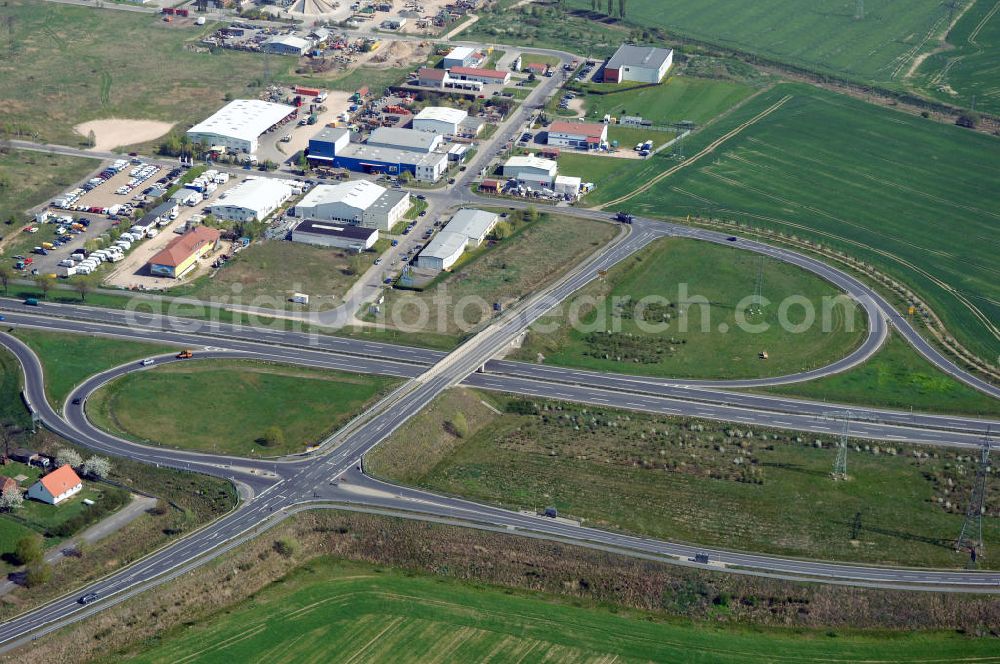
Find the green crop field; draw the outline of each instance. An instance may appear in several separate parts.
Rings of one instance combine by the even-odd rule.
[[[948,47],[935,52],[924,61],[915,73],[914,82],[934,96],[946,102],[968,108],[972,107],[995,115],[1000,114],[1000,3],[996,0],[976,0],[950,32],[947,39]]]
[[[12,46],[8,47],[5,24],[4,58],[0,58],[0,125],[27,135],[37,134],[42,141],[74,145],[84,139],[71,129],[82,121],[109,118],[155,119],[185,125],[199,121],[222,106],[226,95],[255,97],[264,72],[263,59],[251,53],[232,51],[210,53],[192,48],[202,36],[215,29],[215,25],[195,26],[163,23],[157,15],[118,11],[107,11],[27,0],[12,0],[0,8],[0,20],[10,16]],[[295,58],[271,58],[275,78],[292,80],[291,72]]]
[[[395,379],[248,361],[195,360],[125,375],[95,392],[87,402],[88,414],[99,427],[135,440],[180,448],[241,455],[261,454],[270,456],[301,452],[307,447],[317,443],[399,382]],[[279,440],[265,442],[263,437],[272,426],[281,431]]]
[[[550,595],[483,586],[323,557],[299,567],[249,600],[194,624],[176,628],[145,644],[143,650],[125,653],[129,661],[154,663],[259,661],[296,663],[310,661],[422,663],[431,662],[736,662],[781,660],[787,662],[844,661],[982,661],[993,654],[993,642],[942,632],[903,634],[840,632],[833,638],[808,630],[746,630],[667,621],[650,612],[628,611],[578,600],[572,602]]]
[[[1000,139],[870,105],[803,85],[778,85],[686,141],[688,159],[714,139],[738,127],[787,96],[786,103],[729,139],[712,153],[659,181],[646,191],[618,204],[643,214],[684,217],[688,215],[732,220],[817,240],[869,262],[908,285],[932,306],[956,338],[989,361],[1000,356],[1000,269],[995,259],[997,222],[996,192],[1000,190]],[[606,188],[599,188],[586,199],[591,204],[611,198]],[[662,157],[663,165],[679,163]]]
[[[133,342],[107,337],[47,332],[34,329],[19,328],[15,335],[29,346],[39,356],[45,372],[46,392],[51,404],[58,410],[73,387],[95,374],[130,361],[135,361],[154,355],[179,350],[171,346]]]
[[[666,125],[683,121],[692,121],[700,126],[740,102],[753,92],[753,87],[740,82],[683,76],[670,76],[657,86],[617,92],[610,94],[586,94],[585,101],[588,118],[599,120],[607,114],[615,117],[639,115],[657,125]],[[608,90],[617,87],[611,84],[588,87],[588,89]]]
[[[818,400],[928,412],[949,413],[995,417],[1000,415],[1000,401],[995,400],[939,371],[919,355],[905,340],[893,335],[882,349],[866,362],[851,370],[809,382],[772,387],[768,391]]]
[[[662,29],[667,33],[685,36],[816,70],[833,72],[867,80],[891,81],[900,80],[915,57],[946,31],[948,16],[948,7],[937,0],[910,0],[904,4],[890,0],[865,0],[863,18],[857,18],[857,0],[760,0],[750,3],[740,0],[704,0],[694,3],[683,0],[630,0],[626,4],[626,23],[631,26]],[[569,0],[570,8],[589,11],[591,7],[587,0]]]
[[[11,150],[5,154],[0,152],[0,219],[5,225],[0,226],[0,235],[4,238],[2,255],[13,255],[22,252],[13,250],[14,243],[24,248],[37,237],[24,233],[20,238],[10,237],[22,229],[20,222],[25,218],[26,210],[65,190],[72,188],[79,180],[101,164],[98,160],[18,150]],[[6,224],[10,219],[15,222]]]
[[[734,248],[685,239],[663,239],[609,271],[609,275],[578,292],[563,309],[547,316],[532,327],[516,357],[534,362],[541,353],[546,363],[625,373],[671,377],[736,378],[782,375],[825,365],[848,354],[863,339],[867,329],[864,313],[852,304],[837,301],[838,291],[830,284],[796,267],[759,258]],[[762,277],[762,295],[772,301],[756,313],[750,307],[760,273]],[[784,303],[791,298],[804,298],[801,305]],[[809,322],[807,308],[814,310],[816,320]],[[764,350],[770,355],[766,361],[757,357]]]
[[[836,438],[551,401],[531,400],[455,388],[440,397],[365,458],[368,471],[395,481],[515,509],[539,510],[554,505],[562,516],[584,520],[585,525],[710,546],[813,558],[926,566],[963,567],[968,554],[955,554],[953,546],[964,521],[964,505],[977,462],[967,451],[858,442],[848,453],[849,480],[840,482],[829,477],[836,457]],[[993,495],[984,520],[984,538],[1000,546],[1000,496]],[[1000,477],[990,476],[988,493],[1000,490]],[[504,413],[498,416],[484,401]]]

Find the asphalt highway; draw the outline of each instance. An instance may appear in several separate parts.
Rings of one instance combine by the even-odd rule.
[[[25,345],[3,333],[0,342],[16,355],[25,372],[25,397],[43,424],[67,439],[102,452],[231,479],[241,488],[242,503],[233,512],[134,563],[64,597],[0,624],[0,650],[5,650],[165,581],[224,552],[294,511],[319,506],[377,510],[433,521],[448,521],[609,550],[686,565],[696,553],[710,553],[711,569],[878,587],[1000,592],[1000,573],[862,566],[715,550],[615,533],[377,482],[362,473],[362,457],[449,387],[461,384],[495,390],[661,413],[689,415],[752,425],[836,434],[840,424],[825,419],[826,404],[732,392],[735,387],[757,387],[807,380],[844,371],[868,359],[883,344],[891,325],[922,355],[947,374],[998,399],[1000,389],[959,368],[924,339],[879,294],[851,276],[802,253],[712,231],[650,219],[638,219],[614,240],[549,286],[524,299],[450,353],[285,329],[235,325],[184,318],[185,307],[146,299],[141,306],[168,310],[145,313],[53,304],[30,307],[8,300],[0,302],[10,324],[183,345],[197,350],[199,357],[243,357],[397,376],[407,381],[326,441],[315,454],[299,458],[253,460],[136,444],[95,429],[85,417],[86,398],[95,388],[139,366],[124,365],[90,378],[74,390],[63,415],[47,403],[41,364]],[[598,276],[659,237],[687,237],[739,248],[801,267],[829,281],[853,298],[867,314],[868,336],[854,352],[826,367],[763,381],[685,381],[644,379],[493,360],[533,323]],[[866,410],[873,418],[852,423],[853,435],[895,441],[978,447],[986,420]],[[465,203],[495,205],[497,200],[476,196],[467,189],[476,169],[470,167],[451,188],[427,195],[442,209]],[[520,130],[531,109],[524,103],[477,156],[473,166],[488,163],[497,145]],[[609,212],[558,207],[561,215],[608,220]],[[530,98],[533,104],[555,88],[545,82]],[[93,591],[100,599],[85,606],[76,599]],[[176,360],[161,355],[153,366]],[[510,207],[525,207],[530,203],[516,200]]]

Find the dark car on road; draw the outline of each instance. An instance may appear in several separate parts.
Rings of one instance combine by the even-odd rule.
[[[78,600],[79,603],[85,605],[96,601],[99,597],[98,593],[92,592],[81,596]]]

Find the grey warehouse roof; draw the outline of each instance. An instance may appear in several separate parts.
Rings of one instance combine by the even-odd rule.
[[[442,139],[436,134],[417,130],[392,127],[379,127],[374,130],[368,140],[369,145],[376,146],[395,147],[405,149],[418,149],[424,151],[430,151],[434,145]]]
[[[611,69],[619,69],[626,66],[637,67],[646,67],[654,69],[659,69],[671,54],[671,49],[629,45],[622,45],[607,63],[606,68]]]

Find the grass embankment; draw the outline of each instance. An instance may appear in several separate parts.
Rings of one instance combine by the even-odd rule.
[[[24,254],[42,241],[49,241],[54,235],[54,228],[40,228],[36,234],[21,233],[26,210],[65,190],[72,188],[80,179],[99,166],[98,160],[20,150],[11,150],[6,153],[0,153],[0,220],[3,224],[0,234],[4,239],[2,256],[8,257],[18,254]]]
[[[261,658],[277,662],[296,662],[316,657],[352,661],[425,662],[443,657],[451,661],[602,661],[741,662],[779,658],[812,661],[834,659],[872,661],[886,659],[920,660],[928,657],[989,656],[987,641],[971,642],[945,634],[886,639],[871,635],[848,634],[832,639],[809,633],[707,629],[689,624],[664,622],[645,612],[625,612],[588,604],[576,605],[550,594],[512,592],[499,587],[481,586],[328,558],[315,559],[248,600],[195,626],[178,627],[133,660],[139,662],[251,660]]]
[[[588,119],[601,120],[606,114],[619,118],[623,116],[640,116],[656,125],[663,126],[684,121],[690,121],[701,125],[740,102],[753,92],[752,86],[740,82],[683,76],[670,76],[657,86],[614,92],[615,84],[601,84],[588,86],[587,90],[600,90],[611,94],[586,94],[585,101]]]
[[[851,370],[813,381],[769,388],[765,391],[826,401],[855,404],[868,407],[887,407],[922,412],[951,413],[980,416],[1000,416],[1000,401],[995,400],[939,371],[920,356],[905,340],[893,335],[879,352],[866,362]]]
[[[469,331],[489,320],[493,313],[493,303],[498,302],[506,307],[548,284],[613,238],[618,230],[613,224],[570,218],[542,212],[535,221],[523,220],[517,212],[500,222],[512,225],[512,235],[495,243],[485,242],[480,248],[467,252],[449,273],[444,273],[422,292],[388,291],[377,322],[397,330],[448,338],[455,344]]]
[[[848,453],[849,481],[836,481],[829,477],[836,457],[836,439],[747,426],[645,414],[552,401],[532,401],[465,390],[447,392],[366,457],[366,469],[389,479],[511,508],[541,509],[552,504],[565,516],[586,519],[587,525],[700,544],[785,555],[873,563],[961,567],[967,556],[952,549],[963,522],[964,506],[977,461],[964,450],[862,443]],[[999,498],[990,500],[983,529],[986,541],[1000,544]],[[991,475],[989,492],[1000,492],[1000,479]],[[505,413],[499,416],[482,403],[484,399]]]
[[[117,434],[143,442],[194,450],[247,456],[255,454],[271,456],[302,452],[306,447],[317,443],[397,383],[394,379],[248,361],[207,360],[167,365],[121,377],[92,395],[87,404],[88,414],[98,426]],[[267,432],[276,427],[281,433],[276,440],[265,440]]]
[[[915,74],[914,82],[923,91],[944,102],[993,114],[1000,114],[1000,83],[998,79],[996,66],[1000,55],[1000,11],[995,0],[981,0],[972,4],[953,28],[948,32],[946,44],[935,44],[935,52],[922,62]]]
[[[277,310],[295,308],[289,301],[293,293],[301,292],[310,295],[309,309],[326,309],[336,306],[347,291],[372,264],[375,256],[389,246],[387,240],[380,240],[372,250],[358,254],[341,249],[311,246],[295,242],[271,240],[253,244],[238,254],[216,273],[201,277],[189,286],[170,290],[170,295]]]
[[[627,4],[626,25],[637,30],[661,29],[669,35],[685,36],[823,72],[830,72],[870,81],[894,82],[899,80],[926,40],[932,41],[947,28],[948,11],[934,0],[912,0],[902,9],[889,0],[870,0],[864,3],[864,17],[860,20],[855,16],[856,2],[841,3],[836,7],[820,7],[810,0],[762,0],[754,3],[750,11],[742,0],[707,0],[693,4],[682,0],[633,0]],[[582,11],[592,9],[588,0],[570,0],[569,7]]]
[[[201,120],[225,103],[226,96],[257,98],[264,73],[263,59],[257,54],[222,49],[213,51],[191,48],[205,35],[216,29],[217,23],[199,27],[164,23],[159,15],[119,11],[94,12],[92,8],[33,2],[29,0],[13,0],[4,6],[4,15],[11,17],[13,46],[0,63],[0,114],[7,126],[24,134],[38,133],[42,141],[72,145],[86,140],[71,129],[75,124],[88,120],[110,118],[155,119],[177,124],[180,128]],[[271,58],[274,79],[303,81],[290,73],[297,62],[296,58]]]
[[[738,249],[686,239],[661,239],[611,270],[606,277],[580,290],[563,309],[541,319],[530,331],[516,357],[535,362],[540,352],[549,364],[644,375],[707,378],[737,378],[782,375],[825,365],[848,354],[866,336],[865,314],[849,302],[826,306],[828,320],[823,322],[824,301],[834,302],[839,293],[832,285],[796,267],[755,257]],[[751,312],[745,299],[754,297],[758,273],[762,274],[762,295],[770,300],[758,314]],[[809,325],[804,304],[783,308],[783,302],[796,298],[815,310],[815,321]],[[579,324],[574,324],[573,300],[586,303],[592,297],[593,304],[580,307]],[[757,357],[762,350],[769,353],[767,361]]]
[[[126,362],[135,361],[154,355],[179,350],[172,346],[134,342],[107,337],[48,332],[34,329],[20,328],[14,334],[32,349],[40,359],[44,368],[46,393],[50,402],[57,411],[61,408],[66,397],[73,388],[91,376]]]
[[[641,214],[684,217],[688,215],[730,220],[813,240],[867,262],[911,287],[940,315],[952,335],[982,357],[993,360],[1000,352],[993,321],[1000,320],[1000,281],[996,277],[994,248],[990,241],[999,218],[993,193],[1000,188],[1000,153],[998,139],[870,105],[804,85],[780,85],[748,102],[728,117],[687,139],[685,150],[689,158],[713,140],[734,129],[789,94],[789,101],[728,140],[717,151],[656,183],[653,187],[619,205]],[[588,196],[588,204],[611,199],[607,186]]]

